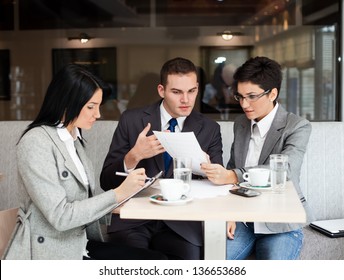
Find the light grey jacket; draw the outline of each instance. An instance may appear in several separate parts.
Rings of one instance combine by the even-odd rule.
[[[102,241],[99,219],[104,218],[106,214],[111,212],[116,204],[116,198],[113,189],[95,196],[95,182],[93,169],[84,149],[79,140],[75,141],[76,150],[85,169],[89,182],[89,186],[83,184],[79,173],[65,146],[64,142],[60,140],[55,127],[42,126],[32,129],[23,136],[17,147],[17,158],[19,174],[24,186],[20,192],[21,203],[17,219],[17,224],[11,239],[3,257],[9,259],[82,259],[85,246],[85,230],[88,239]]]
[[[308,223],[314,219],[299,186],[301,167],[311,132],[311,125],[309,121],[286,111],[280,104],[265,140],[258,163],[259,167],[264,165],[269,169],[269,154],[287,154],[289,161],[289,168],[287,178],[292,181],[295,187],[306,212]],[[231,154],[230,159],[227,165],[227,169],[233,169],[237,175],[239,182],[244,181],[242,175],[251,167],[245,167],[245,162],[248,150],[251,133],[251,121],[245,115],[241,115],[235,120],[234,127],[234,140],[231,149]],[[270,223],[265,224],[272,232],[286,232],[300,228],[302,224]]]

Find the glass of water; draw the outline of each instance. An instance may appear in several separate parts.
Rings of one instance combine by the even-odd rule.
[[[272,191],[274,193],[284,193],[286,187],[286,183],[288,166],[288,156],[284,154],[273,154],[271,155],[270,156],[270,176]]]
[[[180,157],[176,158],[173,158],[173,169],[174,179],[179,179],[183,180],[184,184],[188,184],[191,188],[192,172],[192,159],[187,157]],[[189,192],[184,195],[188,196]]]

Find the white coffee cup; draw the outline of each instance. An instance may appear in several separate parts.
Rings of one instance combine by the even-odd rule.
[[[163,198],[167,200],[168,201],[174,201],[179,200],[183,197],[182,196],[187,194],[188,193],[190,189],[190,185],[186,184],[184,184],[183,180],[179,179],[160,179],[159,183],[160,185],[161,191]]]
[[[269,169],[261,168],[252,168],[243,174],[243,178],[252,186],[259,187],[264,187],[268,185],[269,175],[270,177],[270,171]]]

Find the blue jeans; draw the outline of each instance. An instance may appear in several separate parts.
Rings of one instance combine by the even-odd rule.
[[[298,258],[302,247],[303,239],[303,234],[302,229],[283,233],[271,234],[255,234],[254,231],[253,223],[247,223],[247,227],[243,222],[236,222],[235,238],[233,240],[227,239],[226,259],[231,260],[244,260],[255,251],[255,259],[260,260],[293,260]]]

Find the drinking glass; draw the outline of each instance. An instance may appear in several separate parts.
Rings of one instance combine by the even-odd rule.
[[[187,157],[179,157],[177,158],[173,158],[173,169],[174,179],[179,179],[183,180],[183,182],[191,187],[192,173],[192,159]]]
[[[288,156],[284,154],[273,154],[271,155],[270,156],[270,167],[271,171],[270,175],[272,191],[274,193],[284,193],[286,186],[286,182],[288,166]]]

